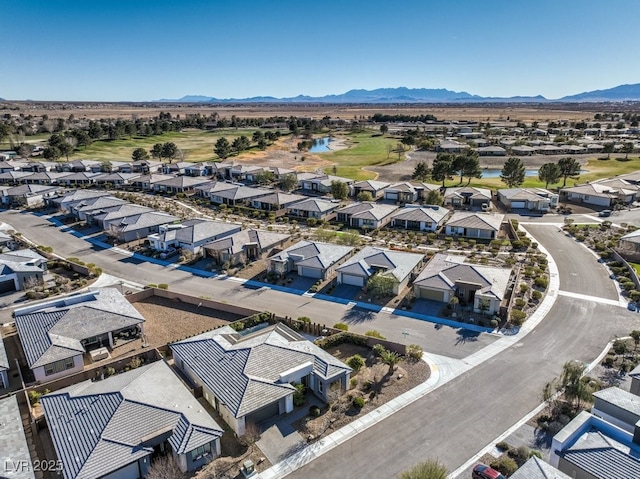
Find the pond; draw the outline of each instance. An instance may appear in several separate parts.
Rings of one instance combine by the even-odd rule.
[[[330,151],[329,144],[331,140],[329,137],[322,137],[324,138],[314,139],[313,141],[313,145],[308,151],[311,153],[327,152]]]
[[[500,178],[502,170],[493,168],[482,169],[482,178]],[[538,169],[525,169],[525,177],[536,177],[538,174]],[[580,170],[580,174],[588,173],[588,170]]]

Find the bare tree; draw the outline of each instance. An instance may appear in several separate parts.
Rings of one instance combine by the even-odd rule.
[[[257,424],[251,421],[250,421],[245,424],[245,431],[243,435],[239,439],[242,444],[249,448],[250,452],[253,453],[255,445],[261,436],[261,431]]]
[[[185,479],[185,474],[180,469],[171,456],[165,456],[157,459],[153,462],[146,476],[146,479]]]

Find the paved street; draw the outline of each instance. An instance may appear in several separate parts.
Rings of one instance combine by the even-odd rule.
[[[638,315],[614,304],[618,297],[607,271],[589,252],[559,232],[556,226],[528,225],[527,229],[548,249],[558,264],[561,293],[549,313],[537,328],[513,346],[468,371],[288,476],[298,478],[370,477],[390,478],[420,460],[437,457],[452,471],[539,404],[543,385],[561,372],[563,362],[573,359],[592,361],[611,338],[628,334],[633,327],[638,327]],[[51,246],[62,256],[76,256],[100,266],[108,273],[143,283],[169,283],[172,289],[239,303],[258,309],[268,309],[282,314],[323,318],[328,325],[352,313],[348,306],[282,293],[267,289],[252,290],[230,280],[196,278],[190,274],[126,258],[112,251],[95,249],[82,240],[59,232],[44,219],[13,212],[0,213],[0,219],[13,225],[34,241]],[[412,330],[409,342],[420,342],[428,352],[463,359],[493,340],[490,335],[481,335],[477,341],[462,339],[454,328],[435,328],[432,324],[379,313],[363,320],[355,328],[371,329],[371,323],[388,337],[403,340],[401,327]],[[592,295],[599,301],[589,300]]]

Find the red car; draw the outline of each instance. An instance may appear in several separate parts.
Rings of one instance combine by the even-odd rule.
[[[472,475],[472,479],[506,479],[506,477],[494,469],[486,465],[482,464],[478,464],[473,468]]]

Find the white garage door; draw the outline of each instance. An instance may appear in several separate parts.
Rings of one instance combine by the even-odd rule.
[[[313,278],[318,278],[318,279],[322,278],[322,274],[321,270],[315,269],[315,268],[299,267],[298,275]]]
[[[363,277],[346,274],[341,274],[341,283],[349,285],[358,286],[360,287],[364,286],[364,279]]]
[[[525,208],[525,202],[523,201],[514,201],[511,203],[511,207],[514,208]]]
[[[433,300],[442,302],[443,300],[444,302],[444,293],[443,291],[431,290],[424,288],[420,288],[419,290],[420,292],[419,297],[423,299]]]
[[[397,200],[398,198],[398,193],[396,192],[386,192],[385,195],[385,199],[390,200]]]

